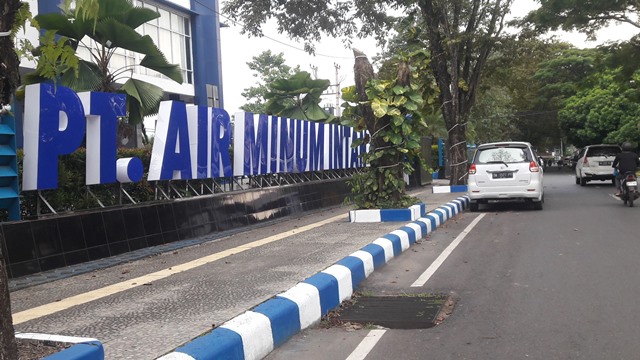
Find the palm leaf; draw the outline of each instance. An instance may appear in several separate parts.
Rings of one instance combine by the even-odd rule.
[[[151,9],[139,7],[134,7],[129,0],[99,0],[99,8],[98,19],[101,20],[112,18],[116,19],[120,22],[134,29],[135,29],[149,21],[157,18],[160,16],[157,12]]]
[[[128,11],[134,7],[129,0],[99,0],[99,6],[98,19],[110,17],[115,16],[119,16],[124,14]]]
[[[65,15],[54,13],[49,13],[45,14],[39,14],[34,18],[40,26],[41,28],[49,30],[55,30],[58,35],[64,36],[79,41],[86,35],[90,34],[92,27],[92,22],[87,22],[80,19],[75,19],[72,21]]]
[[[104,44],[108,41],[110,41],[109,48],[122,48],[144,54],[158,54],[159,52],[152,39],[148,36],[142,36],[134,29],[126,25],[121,23],[116,18],[109,18],[101,21],[97,24],[95,34],[88,35],[99,43]]]
[[[181,84],[183,83],[182,71],[178,65],[168,63],[164,56],[161,54],[159,55],[147,55],[141,60],[140,65],[158,72]]]
[[[141,80],[131,78],[120,88],[120,93],[125,93],[128,97],[129,121],[130,124],[137,124],[142,122],[145,116],[156,114],[158,111],[159,105],[163,98],[163,89],[157,86]]]
[[[161,16],[155,11],[151,9],[146,8],[134,7],[125,13],[120,17],[118,19],[120,22],[134,29],[135,29],[144,24]]]
[[[96,64],[83,60],[79,60],[78,74],[77,78],[74,71],[68,71],[63,74],[61,81],[63,85],[73,89],[77,92],[84,91],[94,91],[100,88],[102,81],[100,70]]]

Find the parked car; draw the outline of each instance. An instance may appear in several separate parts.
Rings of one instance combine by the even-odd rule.
[[[539,158],[529,142],[501,142],[478,145],[469,169],[468,189],[470,201],[470,211],[477,211],[480,204],[485,204],[489,202],[521,200],[532,203],[535,210],[541,210],[543,206],[544,195],[543,182],[543,168],[540,162]]]
[[[609,144],[599,144],[595,145],[589,145],[583,148],[578,155],[575,170],[575,183],[584,186],[590,181],[596,180],[605,181],[610,181],[615,185],[615,179],[613,173],[612,163],[616,155],[622,151],[620,146]]]

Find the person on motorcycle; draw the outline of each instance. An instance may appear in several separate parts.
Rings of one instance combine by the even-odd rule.
[[[617,154],[612,164],[612,168],[617,168],[618,172],[616,179],[616,183],[617,191],[615,196],[620,196],[621,192],[620,186],[621,180],[627,172],[636,172],[637,168],[640,167],[640,160],[637,154],[632,150],[634,149],[632,144],[628,142],[624,142],[622,145],[622,153]]]

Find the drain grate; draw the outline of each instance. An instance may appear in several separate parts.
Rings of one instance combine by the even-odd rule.
[[[439,294],[418,294],[416,295],[359,297],[350,305],[340,310],[340,321],[356,323],[377,325],[392,329],[419,329],[432,327],[440,323],[452,313],[455,302],[452,296]]]

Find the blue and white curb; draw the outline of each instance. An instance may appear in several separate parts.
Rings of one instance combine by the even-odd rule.
[[[68,348],[44,358],[41,360],[104,360],[104,350],[101,342],[96,339],[90,338],[65,336],[34,333],[16,333],[15,338],[65,343],[75,344]]]
[[[420,218],[394,231],[379,238],[324,270],[304,280],[285,292],[228,321],[218,328],[178,348],[173,352],[159,358],[156,360],[199,360],[204,359],[257,360],[262,359],[297,333],[317,323],[330,311],[338,307],[342,301],[350,298],[357,287],[363,281],[375,270],[380,268],[393,258],[398,256],[418,240],[422,239],[446,221],[464,210],[469,204],[469,196],[462,196],[440,207]]]
[[[464,192],[468,192],[468,188],[467,185],[452,185],[450,186],[433,186],[431,191],[435,194],[436,193],[447,193]]]
[[[350,222],[381,222],[404,221],[413,221],[425,215],[426,213],[426,206],[423,202],[409,207],[405,209],[375,209],[355,210],[349,211],[349,218]]]

